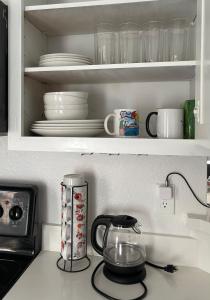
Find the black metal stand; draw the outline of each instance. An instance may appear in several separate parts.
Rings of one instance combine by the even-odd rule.
[[[83,271],[89,268],[91,262],[88,256],[85,257],[79,260],[64,260],[62,256],[57,260],[57,267],[61,270],[65,272],[69,272],[74,273]]]
[[[70,240],[71,246],[71,256],[68,260],[64,260],[62,256],[58,259],[56,264],[59,269],[65,272],[69,272],[73,273],[80,272],[85,270],[90,267],[91,262],[88,256],[87,255],[87,239],[86,242],[86,254],[84,257],[77,259],[76,257],[76,259],[72,257],[73,253],[73,246],[74,242],[73,238],[74,222],[74,196],[73,198],[75,188],[79,188],[86,187],[87,189],[86,209],[86,230],[88,227],[88,222],[87,224],[88,214],[88,184],[89,183],[85,182],[85,185],[77,186],[72,187],[71,200],[71,208],[72,206],[71,213],[71,242]],[[67,186],[62,183],[61,184],[62,188],[67,188]]]

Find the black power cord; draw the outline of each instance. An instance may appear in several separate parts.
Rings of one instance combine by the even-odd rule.
[[[177,271],[178,270],[176,266],[170,264],[165,266],[160,266],[150,262],[146,261],[146,263],[147,265],[157,269],[161,269],[162,270],[169,273],[173,273]]]
[[[170,186],[169,177],[172,175],[177,175],[181,177],[182,177],[182,178],[185,182],[193,195],[198,202],[203,206],[209,208],[210,208],[210,204],[206,203],[199,199],[199,198],[194,191],[185,177],[181,173],[177,172],[172,172],[168,174],[166,178],[165,183],[167,187]]]

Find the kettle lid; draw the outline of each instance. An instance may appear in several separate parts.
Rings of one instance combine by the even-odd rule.
[[[124,228],[129,228],[135,226],[136,222],[137,224],[137,219],[131,216],[125,215],[117,215],[119,216],[115,216],[111,219],[111,223],[116,227],[121,226]]]

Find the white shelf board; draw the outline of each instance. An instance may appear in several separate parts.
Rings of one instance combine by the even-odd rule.
[[[172,81],[191,80],[195,75],[195,69],[196,61],[184,61],[182,62],[167,62],[145,63],[122,64],[102,65],[67,66],[63,67],[35,67],[25,68],[25,75],[43,83],[99,83],[128,82],[151,81]]]
[[[142,24],[149,20],[169,20],[173,18],[182,17],[187,18],[191,20],[195,18],[197,8],[196,4],[196,0],[100,0],[96,1],[79,2],[43,5],[25,6],[25,17],[35,26],[41,31],[46,33],[48,35],[62,35],[73,34],[90,33],[95,32],[97,23],[108,21],[118,25],[131,19],[135,22]]]
[[[193,140],[177,140],[155,139],[127,138],[117,138],[101,137],[89,138],[53,137],[46,137],[34,136],[22,137],[18,138],[19,137],[9,137],[9,150],[40,151],[61,152],[84,153],[115,154],[147,155],[188,156],[207,156],[210,154],[210,150],[199,145],[199,141]]]

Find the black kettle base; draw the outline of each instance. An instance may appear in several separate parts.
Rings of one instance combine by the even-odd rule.
[[[103,270],[103,272],[106,278],[114,282],[121,284],[135,284],[141,282],[145,279],[146,275],[146,271],[145,267],[141,268],[143,269],[137,273],[133,274],[126,275],[122,275],[109,271],[111,270],[107,268],[106,265],[104,265]]]

